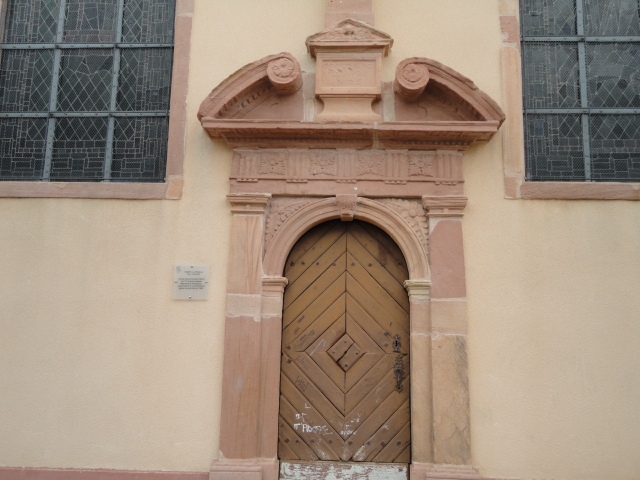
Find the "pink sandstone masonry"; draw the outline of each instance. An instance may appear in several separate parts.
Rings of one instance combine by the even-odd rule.
[[[358,0],[331,1],[328,17],[353,10],[363,14],[329,24],[327,29],[306,39],[308,51],[317,60],[315,73],[302,74],[297,59],[287,53],[272,55],[245,66],[215,88],[202,103],[198,116],[205,131],[213,138],[221,139],[234,149],[228,198],[232,206],[232,245],[229,262],[220,453],[210,472],[210,479],[278,479],[277,436],[279,360],[283,293],[288,280],[282,276],[287,254],[298,239],[311,227],[331,219],[367,221],[385,230],[403,251],[410,275],[405,285],[410,305],[412,461],[411,479],[481,479],[471,465],[466,346],[466,293],[461,219],[465,204],[462,156],[473,143],[490,140],[506,118],[496,103],[467,78],[436,61],[418,56],[399,63],[394,81],[384,83],[380,68],[393,43],[392,37],[366,23],[372,3]]]

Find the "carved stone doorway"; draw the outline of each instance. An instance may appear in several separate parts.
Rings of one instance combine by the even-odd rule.
[[[474,143],[491,139],[505,119],[500,107],[468,79],[436,61],[424,58],[409,58],[399,63],[394,82],[382,82],[380,67],[393,42],[390,36],[358,20],[347,19],[307,39],[308,52],[317,59],[317,74],[303,74],[295,57],[285,53],[267,57],[244,67],[215,88],[202,104],[198,115],[205,130],[234,149],[230,181],[232,218],[225,331],[220,452],[211,470],[210,479],[276,480],[279,476],[278,433],[284,290],[288,282],[284,273],[287,256],[301,236],[320,223],[337,219],[347,222],[361,220],[382,229],[398,246],[407,263],[409,308],[411,458],[410,471],[412,478],[480,479],[470,465],[469,412],[466,353],[466,294],[461,220],[466,201],[463,190],[462,155]]]

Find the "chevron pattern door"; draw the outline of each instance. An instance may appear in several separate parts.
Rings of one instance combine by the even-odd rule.
[[[403,283],[408,277],[406,263],[400,250],[387,234],[372,225],[360,221],[348,222],[333,221],[320,225],[301,237],[290,253],[285,270],[289,282],[284,298],[281,389],[279,427],[279,458],[283,460],[404,463],[410,463],[409,346],[409,302]]]

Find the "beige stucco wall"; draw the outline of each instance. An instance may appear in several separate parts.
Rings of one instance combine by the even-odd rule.
[[[230,150],[206,137],[195,116],[199,103],[215,85],[241,66],[270,54],[289,50],[308,72],[314,67],[304,48],[304,38],[324,28],[324,0],[196,0],[191,60],[184,197],[177,201],[0,199],[0,466],[29,466],[206,471],[217,454],[226,263],[229,242],[229,217],[226,199]],[[640,471],[640,368],[640,203],[504,200],[501,141],[499,135],[490,144],[474,147],[466,156],[465,173],[469,204],[463,221],[469,302],[469,348],[473,461],[485,475],[558,480],[635,479]],[[385,81],[391,80],[397,62],[409,56],[431,56],[467,76],[496,100],[501,99],[499,0],[373,0],[377,26],[396,41],[384,68]],[[210,299],[202,302],[171,301],[173,266],[179,263],[211,264]]]

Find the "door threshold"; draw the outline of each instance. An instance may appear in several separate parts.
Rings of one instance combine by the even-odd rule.
[[[400,463],[378,463],[356,462],[300,461],[281,461],[280,466],[280,480],[402,480],[408,480],[408,464]]]

